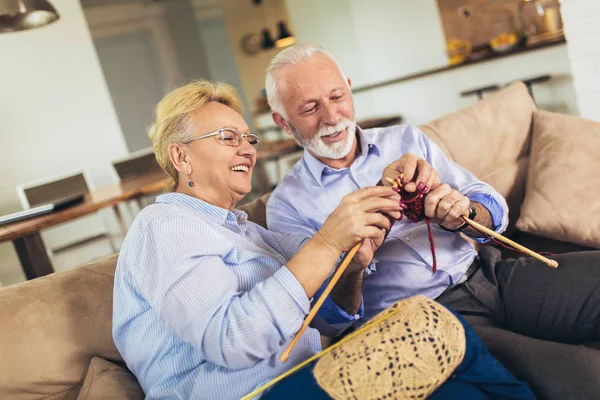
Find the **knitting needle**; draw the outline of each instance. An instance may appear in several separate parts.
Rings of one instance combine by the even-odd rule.
[[[314,318],[322,305],[339,279],[360,247],[361,243],[360,241],[348,252],[341,264],[331,279],[329,283],[305,319],[303,324],[297,333],[284,352],[280,356],[280,362],[286,362],[289,358],[291,352],[296,345],[302,335]],[[392,182],[393,186],[397,188],[398,184],[388,178],[385,178]]]
[[[251,400],[264,391],[273,386],[282,380],[298,371],[314,361],[324,356],[367,331],[385,320],[390,318],[403,311],[403,308],[400,307],[385,313],[381,313],[379,317],[375,317],[367,322],[360,328],[350,333],[334,344],[324,349],[320,352],[310,357],[299,364],[283,373],[274,379],[241,398],[240,400]]]
[[[558,267],[558,262],[547,258],[517,243],[501,235],[494,231],[489,229],[482,225],[462,215],[463,220],[472,227],[480,232],[488,235],[523,252],[524,253],[543,262],[549,266],[549,267],[556,268]]]
[[[399,185],[397,181],[390,178],[386,177],[386,180],[395,188],[399,188]],[[401,180],[403,175],[402,174],[399,176]]]
[[[296,345],[302,335],[314,318],[322,305],[345,270],[354,256],[361,246],[362,242],[359,242],[349,251],[321,295],[318,299],[305,319],[303,324],[296,334],[295,336],[286,349],[280,356],[280,362],[286,362],[289,358],[291,352]]]
[[[526,254],[543,262],[550,267],[555,268],[559,267],[557,261],[549,259],[519,244],[499,234],[472,220],[465,216],[460,217],[468,224],[472,227],[480,232],[488,235],[502,242],[511,246],[516,249],[521,251]],[[397,182],[389,178],[385,178],[395,187],[397,187]]]

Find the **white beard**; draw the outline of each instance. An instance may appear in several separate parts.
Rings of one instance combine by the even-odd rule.
[[[339,159],[343,158],[350,153],[355,141],[356,123],[348,119],[344,119],[334,126],[329,126],[321,128],[315,137],[311,139],[305,139],[296,127],[289,121],[288,125],[297,143],[315,155],[319,157],[331,159]],[[329,145],[323,142],[322,138],[342,131],[347,128],[347,137],[343,140]]]

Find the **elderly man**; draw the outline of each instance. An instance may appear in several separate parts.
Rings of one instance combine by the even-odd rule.
[[[464,215],[498,232],[506,229],[508,208],[504,199],[491,187],[445,157],[444,153],[415,126],[401,125],[382,129],[362,130],[356,126],[351,84],[331,54],[315,45],[297,45],[278,53],[267,70],[266,90],[274,122],[306,149],[303,158],[282,181],[271,196],[267,205],[267,222],[270,230],[313,235],[345,195],[366,186],[375,184],[382,176],[392,176],[402,172],[408,188],[425,192],[425,214],[438,224],[433,224],[438,268],[434,272],[426,225],[403,220],[396,223],[382,243],[364,242],[356,259],[367,269],[345,275],[336,288],[336,292],[355,295],[336,297],[354,299],[338,305],[348,312],[348,321],[357,325],[402,298],[423,294],[455,309],[471,323],[489,348],[513,373],[529,382],[538,396],[546,398],[595,398],[600,392],[600,352],[577,344],[600,340],[600,252],[585,252],[555,256],[561,267],[554,271],[535,259],[502,260],[499,251],[485,246],[478,254],[472,244],[459,235],[461,231],[479,241],[477,232],[466,228],[460,217]],[[364,298],[364,319],[359,309]]]

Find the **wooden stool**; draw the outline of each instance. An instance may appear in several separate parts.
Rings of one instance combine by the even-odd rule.
[[[499,85],[495,84],[493,85],[487,86],[473,89],[461,92],[460,95],[462,97],[466,97],[476,94],[479,100],[483,99],[483,94],[486,92],[490,92],[498,90],[500,88]]]

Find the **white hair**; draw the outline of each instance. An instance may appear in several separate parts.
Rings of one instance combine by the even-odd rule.
[[[271,61],[266,71],[265,87],[268,103],[272,111],[277,113],[287,120],[288,118],[280,98],[279,89],[276,78],[276,73],[282,68],[286,66],[293,66],[304,60],[312,57],[316,54],[321,54],[327,57],[335,63],[346,82],[348,81],[339,64],[330,52],[314,44],[300,44],[289,47],[277,54]]]

